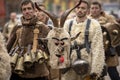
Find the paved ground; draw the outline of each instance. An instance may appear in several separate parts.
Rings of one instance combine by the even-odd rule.
[[[119,77],[120,75],[120,56],[119,59],[119,66],[117,68],[119,72]],[[106,75],[105,80],[111,80],[108,75],[107,77]]]

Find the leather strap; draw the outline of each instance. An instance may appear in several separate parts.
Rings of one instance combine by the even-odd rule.
[[[89,54],[90,52],[90,44],[88,40],[90,39],[88,39],[89,35],[89,29],[91,20],[89,18],[87,21],[85,32],[85,44],[86,50]]]
[[[19,40],[20,37],[21,39],[22,29],[21,27],[16,33],[16,39],[12,47],[12,48],[16,48],[14,47],[19,46],[18,40]]]
[[[76,50],[77,55],[77,59],[81,59],[81,55],[80,48],[79,45]],[[74,41],[74,45],[77,45],[77,43],[78,42]]]
[[[69,26],[69,32],[68,32],[70,35],[71,37],[71,32],[70,34],[73,23],[73,20],[71,20]]]
[[[34,34],[33,43],[32,50],[35,54],[36,53],[38,44],[38,39],[37,41],[38,37],[39,31],[38,27],[35,27],[34,32],[33,30]]]

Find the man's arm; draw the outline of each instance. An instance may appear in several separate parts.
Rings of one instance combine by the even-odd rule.
[[[10,35],[10,37],[7,42],[7,49],[9,53],[11,49],[16,41],[16,36],[17,38],[16,33],[16,31],[22,26],[15,26],[12,31]]]
[[[91,73],[96,73],[98,77],[100,76],[103,69],[103,68],[105,61],[104,49],[103,44],[103,40],[102,31],[100,25],[97,21],[93,21],[95,22],[92,22],[91,27],[94,27],[93,30],[94,28],[93,32],[93,36],[91,41],[92,42],[91,45],[92,61],[91,70]]]

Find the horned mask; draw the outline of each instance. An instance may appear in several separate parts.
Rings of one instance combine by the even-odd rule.
[[[73,40],[77,38],[79,36],[80,32],[76,35],[72,37],[71,37],[67,31],[63,28],[64,24],[65,21],[70,12],[80,5],[81,4],[81,0],[80,0],[78,4],[74,7],[71,9],[66,10],[62,15],[60,19],[60,25],[57,18],[54,14],[52,14],[47,11],[41,9],[41,7],[40,9],[36,3],[35,4],[36,8],[41,11],[42,11],[50,17],[53,22],[54,29],[53,27],[52,31],[51,29],[46,38],[40,38],[40,40],[46,40],[48,41],[47,46],[50,54],[49,59],[50,57],[49,63],[52,69],[58,69],[65,68],[70,66],[70,60],[69,56],[70,54],[70,50],[71,40]]]

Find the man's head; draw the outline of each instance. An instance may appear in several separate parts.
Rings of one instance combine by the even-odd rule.
[[[23,0],[21,3],[21,7],[20,5],[22,13],[25,19],[29,20],[30,19],[34,16],[35,8],[34,7],[34,3],[30,0]]]
[[[16,13],[15,12],[11,12],[10,15],[10,19],[13,21],[15,21],[16,17]]]
[[[39,20],[40,21],[44,23],[46,23],[48,19],[48,17],[44,12],[39,10],[39,12],[36,8],[36,14]],[[42,3],[38,3],[38,5],[41,9],[45,10],[46,9],[44,4]]]
[[[94,3],[93,1],[90,8],[90,12],[91,16],[96,17],[100,16],[102,8],[100,3],[96,1]]]
[[[89,2],[86,0],[82,0],[81,4],[77,7],[75,11],[76,11],[76,15],[80,18],[84,17],[88,14],[90,6]],[[78,1],[79,0],[77,0],[77,1]]]
[[[42,3],[38,3],[38,5],[41,9],[45,10],[46,9],[44,4]]]

